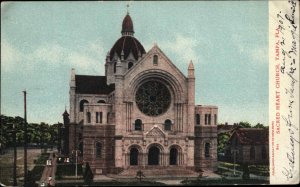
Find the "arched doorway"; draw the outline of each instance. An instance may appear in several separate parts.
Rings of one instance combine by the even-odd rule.
[[[170,165],[177,165],[178,151],[176,148],[171,148],[170,153]]]
[[[137,148],[132,148],[130,151],[130,165],[138,165],[138,156],[139,152]]]
[[[159,148],[158,148],[154,146],[149,149],[148,158],[148,165],[159,165],[159,158],[160,152]]]

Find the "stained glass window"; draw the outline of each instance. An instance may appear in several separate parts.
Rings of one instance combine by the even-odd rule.
[[[148,81],[140,86],[137,91],[136,93],[135,100],[136,98],[136,103],[140,111],[149,116],[157,116],[166,112],[170,105],[171,99],[171,95],[168,89],[165,85],[160,82],[156,81]]]

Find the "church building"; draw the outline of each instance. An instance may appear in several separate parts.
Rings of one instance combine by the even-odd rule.
[[[80,158],[84,163],[88,163],[94,175],[109,174],[123,174],[130,170],[148,170],[155,169],[177,171],[201,171],[209,170],[214,172],[217,168],[217,127],[218,107],[212,106],[195,105],[195,68],[191,60],[187,68],[187,74],[182,73],[155,43],[150,50],[146,51],[140,41],[134,37],[134,27],[131,17],[128,12],[122,23],[121,37],[117,40],[108,53],[105,59],[105,76],[78,75],[72,68],[69,93],[70,105],[69,113],[64,112],[65,139],[63,145],[63,152],[67,155],[73,155],[75,150],[80,150]],[[137,174],[128,172],[127,175]]]

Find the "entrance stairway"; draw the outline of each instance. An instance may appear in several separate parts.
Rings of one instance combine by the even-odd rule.
[[[147,178],[156,178],[183,177],[198,177],[199,175],[200,174],[196,172],[189,169],[187,169],[183,167],[160,167],[156,166],[158,167],[147,167],[143,168],[133,167],[126,169],[125,169],[120,173],[117,175],[121,178],[129,177],[136,177],[136,175],[139,170],[142,171],[146,179]]]

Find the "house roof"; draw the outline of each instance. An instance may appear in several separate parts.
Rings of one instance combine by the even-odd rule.
[[[239,141],[242,145],[259,145],[268,144],[269,140],[269,131],[266,127],[266,129],[262,128],[239,128],[237,129],[236,129],[230,138],[229,141],[235,136],[236,136]]]
[[[107,85],[106,76],[95,76],[79,75],[75,75],[75,77],[76,87],[75,92],[81,94],[108,94],[115,90],[115,84]]]
[[[235,125],[219,125],[217,126],[218,130],[220,130],[229,131],[235,128],[236,127],[238,126]]]

